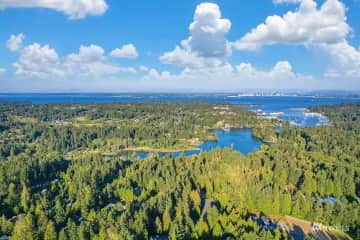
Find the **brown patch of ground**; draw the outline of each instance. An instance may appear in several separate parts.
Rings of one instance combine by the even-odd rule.
[[[351,240],[351,237],[345,233],[339,230],[332,229],[324,225],[320,225],[312,223],[312,222],[288,216],[285,216],[278,220],[278,225],[285,230],[296,240],[301,240],[308,236],[313,238],[317,240],[337,240],[335,239]]]

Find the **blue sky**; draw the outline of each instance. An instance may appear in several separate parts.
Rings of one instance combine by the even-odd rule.
[[[0,1],[0,92],[46,92],[87,91],[98,92],[117,91],[218,90],[265,89],[337,89],[360,90],[360,0],[267,0],[261,1],[241,0],[227,0],[207,2],[202,1],[162,0],[155,1],[135,0],[50,0],[46,2],[39,0]]]

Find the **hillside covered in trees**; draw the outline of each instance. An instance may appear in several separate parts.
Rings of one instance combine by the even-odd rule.
[[[178,103],[68,104],[41,105],[0,103],[0,236],[8,236],[12,239],[99,239],[289,239],[292,235],[275,223],[285,215],[330,226],[345,226],[347,234],[358,240],[360,235],[360,104],[312,107],[311,111],[315,111],[329,116],[331,125],[303,128],[289,126],[276,120],[258,119],[255,113],[243,110],[237,105],[206,103]],[[208,130],[219,128],[244,128],[254,128],[254,136],[266,142],[261,149],[246,156],[230,148],[213,150],[189,157],[181,156],[177,158],[155,154],[144,160],[139,159],[132,155],[125,157],[123,153],[145,148],[155,152],[190,149],[205,140],[214,138]],[[265,227],[254,220],[259,216],[266,216],[274,222],[275,228]],[[274,126],[284,125],[279,133],[274,130]],[[334,233],[333,237],[341,239],[344,235]]]

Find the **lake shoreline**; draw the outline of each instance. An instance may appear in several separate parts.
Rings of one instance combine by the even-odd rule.
[[[242,128],[229,128],[231,129],[217,128],[209,131],[216,131],[216,135],[210,135],[202,141],[197,142],[197,144],[191,145],[187,147],[175,149],[167,149],[161,148],[157,149],[149,147],[138,147],[126,148],[120,151],[123,153],[135,153],[139,158],[143,159],[147,158],[148,154],[170,154],[176,157],[183,153],[187,156],[197,155],[204,151],[205,152],[210,151],[217,148],[233,148],[237,151],[245,155],[249,154],[249,153],[258,151],[262,145],[266,143],[260,139],[254,137],[252,133],[253,129],[246,127]]]

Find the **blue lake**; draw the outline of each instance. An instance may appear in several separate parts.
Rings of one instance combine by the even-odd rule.
[[[243,129],[233,129],[228,131],[220,130],[215,131],[218,137],[217,141],[206,141],[200,145],[195,148],[197,149],[180,152],[162,153],[161,152],[160,156],[164,156],[165,154],[169,154],[175,158],[181,155],[188,156],[196,155],[202,152],[206,152],[218,148],[222,149],[225,148],[232,148],[237,151],[241,152],[242,154],[246,155],[252,152],[259,150],[262,144],[262,142],[252,137],[252,130],[247,128]],[[144,152],[137,152],[135,156],[141,159],[144,159],[148,157],[150,153]]]

